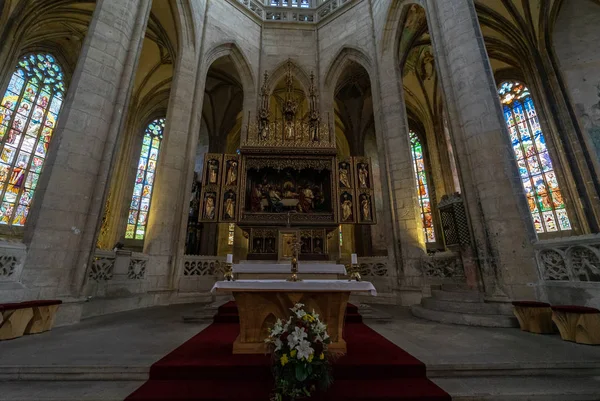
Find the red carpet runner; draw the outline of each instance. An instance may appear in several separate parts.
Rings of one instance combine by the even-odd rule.
[[[231,302],[220,307],[211,325],[156,363],[150,368],[150,379],[125,400],[130,401],[206,401],[229,400],[268,401],[272,385],[269,356],[260,355],[232,355],[232,345],[239,332],[237,307]],[[344,337],[347,342],[347,355],[337,360],[334,366],[334,384],[327,393],[310,400],[389,401],[450,401],[451,397],[427,378],[425,365],[365,325],[355,306],[348,304]]]

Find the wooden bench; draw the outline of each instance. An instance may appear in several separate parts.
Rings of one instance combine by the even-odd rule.
[[[552,319],[556,324],[563,340],[575,342],[582,344],[596,345],[600,345],[600,310],[594,308],[570,305],[564,305],[560,306],[552,306]]]
[[[555,332],[552,320],[552,310],[550,304],[541,302],[529,301],[514,301],[512,303],[514,308],[513,311],[520,325],[521,330],[534,333],[543,334],[550,334]]]
[[[6,340],[20,337],[24,334],[35,334],[50,330],[52,328],[57,310],[62,301],[58,300],[40,300],[38,301],[30,301],[18,303],[14,303],[0,304],[0,340]]]

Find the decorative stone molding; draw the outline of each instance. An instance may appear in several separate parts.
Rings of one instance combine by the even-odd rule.
[[[563,240],[542,241],[535,244],[537,264],[542,278],[549,281],[597,282],[600,282],[600,237],[576,237]]]
[[[229,0],[238,4],[250,14],[265,22],[282,22],[311,24],[323,21],[336,13],[351,3],[355,3],[362,0],[329,0],[324,2],[317,7],[314,6],[317,0],[313,0],[311,8],[292,7],[288,5],[276,6],[268,6],[263,4],[258,0]]]
[[[191,255],[185,255],[183,263],[183,276],[212,276],[217,275],[223,272],[223,266],[225,261],[225,257],[217,256]]]
[[[130,279],[139,280],[144,278],[146,271],[147,259],[136,258],[132,257],[129,262],[127,277]]]
[[[100,250],[96,250],[94,257],[93,262],[88,275],[90,279],[98,282],[111,280],[113,276],[113,272],[115,264],[116,258],[116,254],[115,252]]]
[[[461,259],[459,254],[452,252],[441,252],[430,256],[424,257],[422,260],[422,269],[425,276],[432,278],[450,278],[456,280],[464,280],[465,274]]]
[[[26,255],[26,246],[20,243],[0,242],[0,282],[5,281],[18,281],[22,270]]]
[[[366,277],[387,277],[389,273],[389,261],[388,257],[362,257],[358,258],[359,270],[360,275]]]

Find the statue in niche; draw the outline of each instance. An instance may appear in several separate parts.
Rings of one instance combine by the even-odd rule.
[[[348,163],[344,162],[340,164],[339,169],[339,179],[341,186],[345,188],[349,188],[351,187],[349,177],[349,167]]]
[[[315,253],[319,254],[323,252],[322,244],[322,240],[319,238],[315,238],[314,240],[313,253]]]
[[[253,243],[252,253],[262,253],[262,239],[260,238],[254,238]]]
[[[209,194],[205,194],[205,198],[204,203],[205,203],[204,210],[204,214],[203,216],[205,220],[214,220],[215,216],[215,199],[216,195],[213,193],[207,193]]]
[[[267,238],[265,244],[265,253],[275,253],[275,240],[272,238]]]
[[[352,197],[349,193],[345,192],[342,196],[341,209],[342,207],[342,222],[348,222],[352,221],[353,217],[352,206]]]
[[[229,191],[225,196],[224,210],[223,214],[225,219],[231,220],[235,219],[235,195],[236,194],[231,191]]]
[[[361,221],[371,221],[371,203],[370,198],[367,194],[363,194],[360,196],[361,200],[360,202],[361,206]]]
[[[365,163],[360,163],[358,168],[359,184],[361,188],[368,188],[369,184],[369,179],[368,175],[369,175],[368,169],[368,165]]]
[[[213,159],[208,162],[208,182],[211,184],[216,184],[218,181],[218,176],[219,164],[217,160]]]
[[[420,76],[422,80],[430,80],[433,76],[435,70],[434,67],[434,59],[429,49],[425,49],[421,61],[420,72]]]
[[[292,140],[294,139],[294,135],[293,124],[291,121],[287,121],[285,127],[285,138],[288,140]]]
[[[237,179],[238,171],[237,167],[238,165],[237,161],[233,160],[229,160],[231,161],[228,161],[228,168],[226,180],[226,185],[231,186],[237,185]]]

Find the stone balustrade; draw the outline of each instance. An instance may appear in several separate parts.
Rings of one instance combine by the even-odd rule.
[[[446,252],[438,252],[432,255],[428,255],[422,259],[422,269],[425,276],[431,279],[451,279],[455,281],[464,281],[465,277],[465,273],[460,256],[458,253],[448,251]]]
[[[316,23],[324,20],[351,3],[355,3],[363,0],[329,0],[322,3],[315,7],[315,0],[309,8],[299,7],[293,7],[284,1],[280,6],[273,6],[265,5],[256,0],[230,0],[236,2],[264,21],[303,23]]]
[[[359,272],[362,277],[387,277],[389,272],[389,260],[387,256],[383,256],[379,257],[358,257]]]
[[[600,282],[600,236],[595,235],[591,236],[581,236],[564,239],[543,241],[539,241],[534,245],[538,267],[543,280],[550,281],[591,282]]]

